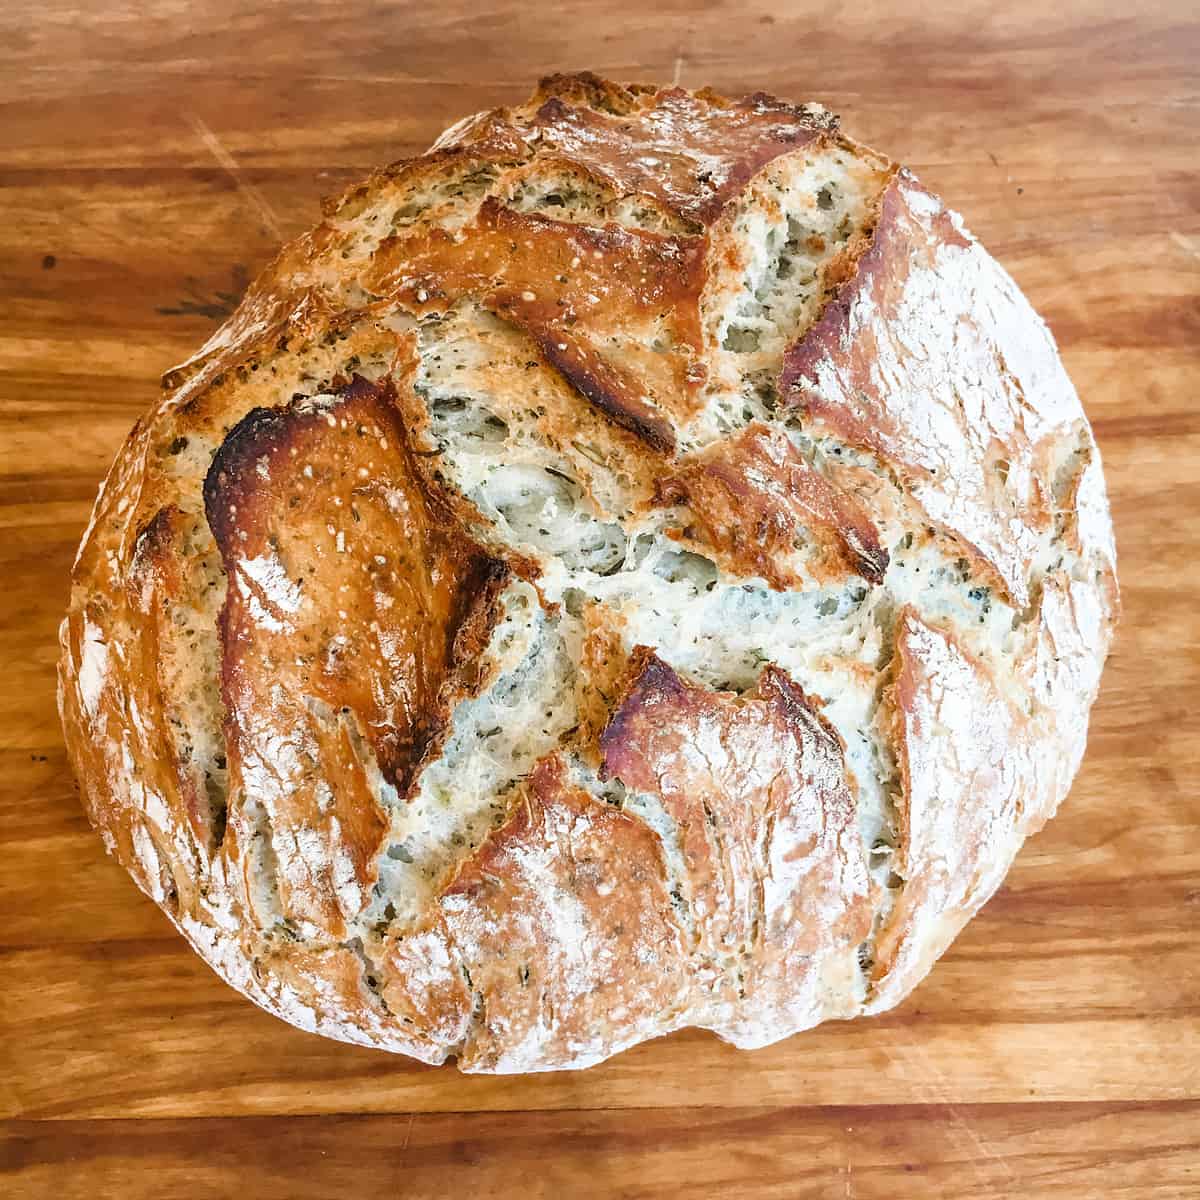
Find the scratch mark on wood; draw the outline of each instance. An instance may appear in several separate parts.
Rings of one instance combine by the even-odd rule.
[[[219,139],[213,130],[200,118],[194,114],[187,114],[187,119],[216,161],[230,176],[240,192],[258,212],[261,220],[278,243],[284,240],[280,223],[265,197],[256,186],[244,178],[235,158]]]
[[[997,1164],[1009,1181],[1015,1181],[1015,1176],[1006,1158],[989,1147],[978,1134],[971,1122],[953,1101],[945,1078],[926,1053],[917,1045],[902,1048],[899,1058],[883,1045],[883,1052],[920,1090],[925,1092],[927,1101],[941,1105],[945,1110],[953,1126],[964,1135],[974,1152],[969,1158],[981,1186],[981,1194],[995,1195],[998,1200],[1002,1193],[996,1192],[981,1170],[981,1161],[987,1159]],[[914,1080],[905,1059],[910,1054],[920,1060],[920,1078]]]
[[[1171,231],[1170,237],[1173,242],[1193,257],[1200,259],[1200,238],[1190,238],[1176,231]]]

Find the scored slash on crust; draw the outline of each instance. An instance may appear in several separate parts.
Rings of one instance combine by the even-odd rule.
[[[1021,608],[1030,602],[1028,585],[1041,537],[1052,523],[1054,479],[1045,444],[1053,436],[1068,437],[1081,419],[1074,393],[1045,327],[1012,283],[963,232],[957,220],[906,171],[898,171],[884,189],[873,239],[816,324],[786,352],[780,384],[783,402],[800,407],[813,424],[872,452],[902,475],[930,520],[960,539],[972,557]],[[938,371],[930,369],[930,354],[937,354]]]
[[[659,485],[659,499],[668,504],[685,504],[702,528],[704,544],[730,569],[740,575],[759,576],[781,589],[801,584],[806,576],[821,578],[856,574],[873,584],[882,583],[889,559],[874,523],[852,495],[834,485],[801,456],[787,436],[755,422],[738,436],[682,462],[677,470]],[[815,541],[821,550],[816,559],[809,558],[804,572],[793,566],[798,539]]]
[[[752,176],[776,157],[793,152],[836,128],[836,117],[817,106],[793,107],[761,92],[733,103],[721,103],[715,96],[703,100],[679,88],[659,92],[655,107],[648,113],[634,109],[615,122],[592,108],[569,105],[557,96],[547,99],[535,116],[534,125],[570,164],[584,166],[619,191],[648,195],[679,216],[703,226],[711,224]]]
[[[459,240],[439,230],[386,240],[366,276],[366,286],[374,293],[390,295],[418,313],[443,312],[470,297],[530,334],[549,363],[561,371],[584,396],[618,424],[640,436],[655,450],[671,451],[675,434],[668,417],[683,418],[696,411],[695,391],[703,376],[694,369],[702,347],[697,308],[702,276],[702,244],[698,239],[669,237],[614,227],[597,229],[510,210],[491,198],[484,202],[470,236]],[[646,346],[664,339],[670,344],[664,354],[646,353]],[[636,386],[629,374],[632,366],[640,380]]]
[[[227,436],[204,481],[206,510],[230,583],[220,622],[226,731],[230,752],[231,829],[240,829],[243,797],[252,798],[266,813],[281,862],[280,901],[284,919],[309,921],[339,937],[367,903],[389,824],[373,774],[406,795],[422,758],[435,749],[455,704],[480,684],[472,660],[486,639],[506,570],[461,532],[423,489],[413,469],[391,382],[382,388],[356,377],[338,396],[249,413]]]
[[[688,686],[646,646],[633,652],[629,686],[600,740],[604,772],[635,791],[656,795],[679,830],[685,868],[681,897],[695,922],[700,975],[711,1014],[697,1020],[739,1045],[759,1044],[764,1029],[802,1029],[832,1015],[822,995],[831,981],[857,972],[856,954],[872,923],[871,887],[840,739],[800,687],[776,667],[765,667],[754,690],[740,697]]]

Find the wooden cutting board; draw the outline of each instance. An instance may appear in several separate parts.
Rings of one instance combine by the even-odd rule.
[[[1200,182],[1200,25],[1194,4],[966,0],[900,14],[880,0],[824,6],[761,2],[374,3],[9,0],[0,12],[0,1047],[0,1193],[8,1197],[279,1197],[352,1195],[579,1197],[1200,1197],[1200,614]],[[912,164],[1010,269],[1054,328],[1104,451],[1120,548],[1125,612],[1080,778],[1060,817],[1025,848],[1007,884],[906,1005],[876,1020],[827,1027],[750,1055],[693,1032],[641,1047],[587,1073],[473,1079],[303,1035],[260,1012],[214,978],[105,854],[79,811],[55,716],[53,665],[69,566],[101,474],[132,423],[155,396],[157,374],[201,342],[280,241],[315,221],[318,199],[372,166],[414,152],[457,115],[521,97],[540,72],[584,66],[615,76],[820,99],[844,115],[849,130]]]

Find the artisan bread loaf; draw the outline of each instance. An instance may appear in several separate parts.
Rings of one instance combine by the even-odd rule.
[[[62,641],[60,708],[88,813],[109,848],[219,975],[268,1010],[307,1030],[481,1073],[582,1067],[682,1026],[700,1026],[741,1047],[760,1047],[825,1020],[879,1012],[901,1001],[1001,882],[1023,840],[1054,814],[1077,769],[1117,606],[1115,558],[1098,451],[1049,333],[1007,275],[914,175],[847,137],[822,107],[612,83],[586,74],[545,79],[528,103],[464,119],[422,155],[384,169],[327,206],[322,224],[286,247],[208,344],[166,378],[162,400],[136,426],[105,482],[79,553]]]

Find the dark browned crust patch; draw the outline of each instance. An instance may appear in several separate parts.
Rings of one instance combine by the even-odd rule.
[[[654,85],[624,85],[602,77],[589,70],[572,73],[556,73],[540,78],[536,91],[530,100],[530,105],[556,98],[567,103],[585,106],[616,115],[624,115],[636,110],[639,94],[658,91]]]
[[[576,675],[575,692],[579,721],[575,750],[593,766],[599,766],[599,737],[609,723],[626,683],[629,657],[622,634],[623,619],[601,602],[589,601],[583,605],[580,615],[583,627],[579,667]]]
[[[801,540],[815,542],[816,553],[808,557],[805,570],[819,581],[857,575],[873,585],[882,582],[890,558],[873,523],[858,501],[807,463],[784,432],[756,421],[738,436],[690,458],[660,484],[657,500],[662,504],[686,504],[696,524],[684,532],[696,536],[731,571],[743,576],[761,576],[774,588],[785,589],[803,585],[806,576],[792,565]]]
[[[378,387],[357,376],[340,395],[251,413],[227,436],[205,479],[206,510],[229,580],[220,626],[223,651],[222,678],[232,795],[244,787],[266,807],[281,866],[279,887],[285,908],[335,931],[365,901],[388,820],[375,797],[371,761],[402,796],[411,790],[421,763],[443,734],[454,704],[478,684],[478,656],[489,634],[506,569],[459,530],[417,476],[390,382]],[[289,839],[308,838],[304,852],[289,854]],[[324,858],[310,843],[315,831],[324,845]]]
[[[567,326],[557,322],[544,311],[552,305],[527,302],[518,293],[502,292],[488,297],[486,304],[491,311],[517,325],[530,335],[547,363],[558,371],[578,392],[616,425],[632,433],[653,449],[668,455],[675,451],[674,427],[644,398],[638,383]]]
[[[636,646],[629,657],[621,694],[600,737],[602,759],[601,778],[621,777],[620,770],[625,748],[632,743],[636,730],[646,723],[646,714],[651,713],[659,706],[673,707],[686,696],[686,685],[674,670],[658,656],[650,646]],[[641,786],[636,780],[622,778],[622,782],[635,788]]]

